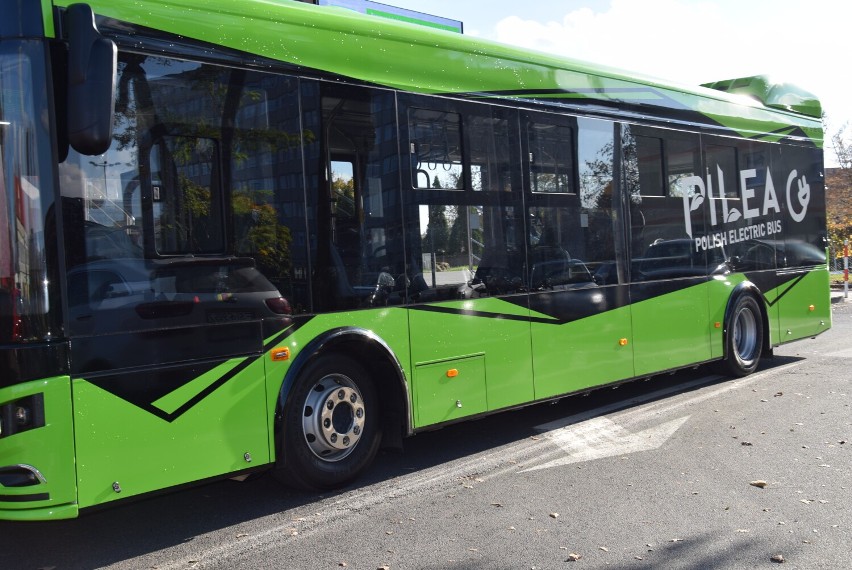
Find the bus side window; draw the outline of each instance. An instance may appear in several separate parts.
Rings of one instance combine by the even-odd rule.
[[[615,155],[614,150],[615,126],[612,122],[578,117],[572,126],[558,124],[566,119],[541,116],[529,128],[530,187],[533,192],[527,218],[529,226],[529,286],[531,291],[559,290],[617,284],[619,280],[616,264],[616,230],[613,209]],[[577,149],[577,160],[573,156],[573,149]]]
[[[408,271],[411,277],[410,301],[423,302],[516,293],[526,289],[523,276],[523,213],[520,207],[520,189],[513,186],[512,140],[508,133],[516,127],[516,118],[500,110],[476,105],[452,105],[430,101],[421,107],[423,98],[407,110],[407,147],[410,153],[411,187],[405,195],[409,244],[412,252]]]
[[[534,123],[530,123],[527,128],[527,139],[529,154],[529,185],[532,193],[576,193],[574,186],[574,169],[573,160],[574,134],[573,129],[567,126],[555,125],[541,121]]]
[[[204,137],[180,136],[164,136],[152,147],[150,153],[151,175],[151,197],[155,231],[156,254],[199,254],[224,253],[225,249],[221,190],[218,178],[218,141]]]
[[[695,188],[685,185],[684,181],[701,173],[701,156],[698,136],[680,133],[626,126],[623,144],[627,187],[630,193],[631,243],[632,258],[631,281],[645,281],[707,275],[708,269],[705,250],[695,251],[694,239],[705,235],[704,207],[690,208],[689,231],[684,216],[684,201],[700,201],[705,198],[696,194]]]

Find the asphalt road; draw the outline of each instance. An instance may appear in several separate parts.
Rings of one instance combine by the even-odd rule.
[[[405,453],[380,453],[376,467],[355,487],[325,496],[297,493],[279,487],[270,476],[239,483],[226,480],[90,514],[77,520],[51,523],[0,523],[0,569],[60,570],[82,568],[149,569],[375,569],[728,568],[771,568],[783,556],[783,568],[851,568],[852,488],[852,389],[849,370],[852,363],[852,302],[834,305],[834,327],[822,336],[783,347],[753,375],[739,380],[723,378],[703,368],[511,412],[407,439]]]

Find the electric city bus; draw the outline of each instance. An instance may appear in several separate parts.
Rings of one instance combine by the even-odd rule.
[[[748,375],[778,345],[820,334],[831,326],[826,256],[821,111],[818,100],[803,90],[759,76],[688,87],[345,9],[284,0],[0,1],[0,430],[0,520],[68,519],[95,507],[180,486],[269,469],[288,484],[316,490],[344,486],[365,471],[381,447],[399,448],[409,435],[459,421],[714,361],[734,376]]]

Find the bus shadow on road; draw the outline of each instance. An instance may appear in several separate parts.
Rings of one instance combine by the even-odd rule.
[[[468,457],[520,442],[538,434],[537,425],[567,419],[568,424],[631,408],[709,387],[735,382],[733,378],[721,376],[704,366],[570,396],[551,402],[541,403],[424,433],[406,440],[404,453],[382,451],[370,472],[354,485],[333,493],[306,493],[283,488],[271,475],[263,474],[244,482],[221,481],[130,501],[85,514],[77,520],[36,523],[0,522],[0,535],[6,545],[0,551],[0,568],[100,567],[144,557],[146,566],[158,565],[156,552],[173,548],[194,552],[204,547],[194,543],[206,534],[234,527],[234,541],[244,532],[257,533],[259,525],[279,525],[313,514],[321,503],[377,485],[392,485],[427,470],[435,470]],[[790,356],[777,356],[763,361],[758,373],[791,364],[804,359]]]

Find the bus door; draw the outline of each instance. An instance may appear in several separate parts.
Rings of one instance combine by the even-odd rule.
[[[618,171],[618,148],[613,144],[616,125],[608,121],[570,118],[556,115],[530,114],[524,118],[522,130],[524,169],[528,191],[526,207],[527,227],[527,264],[525,278],[530,300],[535,392],[536,399],[572,392],[633,376],[633,348],[630,342],[630,319],[623,250],[624,237],[620,222]]]
[[[323,312],[376,308],[403,304],[405,288],[401,209],[399,202],[399,171],[395,97],[391,91],[325,83],[303,82],[303,99],[306,130],[317,133],[316,143],[311,146],[306,164],[311,187],[308,193],[308,209],[317,215],[309,217],[310,234],[315,237],[312,246],[312,290],[314,312]],[[383,340],[401,348],[407,343],[407,326],[401,325],[396,339],[385,321]],[[375,327],[366,315],[362,313],[358,326]],[[392,318],[405,319],[404,313],[394,313]]]
[[[513,157],[517,157],[517,114],[505,109],[412,96],[400,96],[400,117],[403,160],[403,199],[406,227],[406,266],[416,427],[435,424],[533,400],[529,320],[524,269],[524,216],[520,180]]]
[[[717,250],[708,250],[696,244],[705,236],[705,197],[700,187],[689,184],[703,173],[698,135],[625,125],[623,141],[626,186],[630,217],[630,294],[634,352],[635,375],[645,375],[711,359],[710,337],[713,326],[709,314],[708,282],[715,274],[724,274],[727,270],[723,257],[717,257]]]

